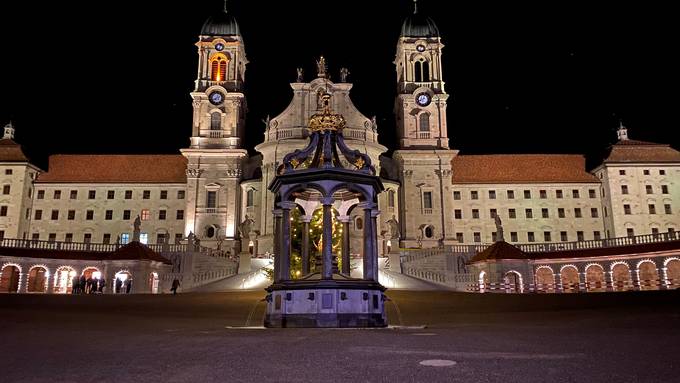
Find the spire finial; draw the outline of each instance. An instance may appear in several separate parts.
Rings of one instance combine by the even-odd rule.
[[[3,139],[13,139],[14,137],[14,132],[15,130],[13,126],[11,119],[8,124],[4,127],[4,130]]]
[[[623,140],[624,141],[629,139],[627,133],[627,128],[623,125],[622,120],[619,120],[620,125],[617,131],[617,136],[619,140]]]
[[[417,0],[413,0],[414,4],[414,12],[412,13],[417,14]]]

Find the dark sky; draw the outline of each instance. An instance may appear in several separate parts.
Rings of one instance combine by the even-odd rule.
[[[421,0],[418,8],[433,17],[443,35],[446,90],[451,94],[448,110],[450,145],[464,153],[583,153],[596,162],[596,154],[614,141],[619,119],[623,119],[632,138],[667,143],[679,148],[678,127],[678,24],[671,9],[655,5],[624,5],[624,1],[608,7],[573,2],[494,6],[489,3]],[[45,166],[46,156],[55,153],[173,153],[188,145],[192,116],[190,95],[196,74],[197,55],[194,44],[204,19],[222,7],[222,0],[172,2],[155,0],[97,2],[23,2],[0,5],[4,21],[0,25],[0,124],[12,117],[17,129],[16,138],[39,165]],[[228,9],[236,16],[244,36],[248,58],[246,95],[249,107],[247,148],[261,142],[264,125],[259,121],[269,113],[272,117],[284,110],[292,95],[288,83],[294,80],[298,65],[313,73],[315,57],[324,54],[335,77],[340,66],[349,67],[353,101],[365,116],[377,115],[382,142],[394,149],[394,121],[395,71],[392,63],[402,21],[412,9],[411,0],[367,1],[297,1],[230,0]]]

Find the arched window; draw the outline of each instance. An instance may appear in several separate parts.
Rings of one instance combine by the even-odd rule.
[[[421,57],[415,63],[414,71],[415,77],[415,82],[425,82],[430,80],[429,62],[425,60],[425,59]]]
[[[251,207],[254,206],[254,191],[253,189],[249,189],[247,192],[247,201],[246,205],[247,207]]]
[[[395,193],[394,191],[390,189],[387,193],[388,199],[388,207],[394,207],[395,205]]]
[[[220,55],[213,58],[211,62],[211,81],[225,81],[227,76],[226,71],[227,73],[227,60],[224,56]]]
[[[211,114],[211,122],[210,129],[213,130],[221,130],[221,113],[217,112],[215,112]]]
[[[420,61],[416,61],[415,66],[415,81],[418,82],[422,82],[422,62]]]
[[[427,113],[422,113],[419,117],[419,130],[422,131],[429,131],[430,129],[429,114]]]

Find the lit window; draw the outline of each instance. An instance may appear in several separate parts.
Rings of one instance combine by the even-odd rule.
[[[121,236],[121,244],[125,244],[129,243],[130,238],[130,234],[128,233],[122,233]]]
[[[140,243],[144,244],[148,244],[148,233],[140,233]]]
[[[212,60],[211,65],[211,81],[226,81],[227,62],[226,57],[220,54],[215,56]]]
[[[150,213],[149,209],[143,209],[141,212],[141,220],[149,220],[150,218]]]

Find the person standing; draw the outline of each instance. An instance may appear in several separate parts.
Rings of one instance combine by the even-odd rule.
[[[126,282],[126,294],[129,294],[131,292],[132,284],[132,279],[130,278],[128,278]]]
[[[123,284],[121,279],[117,277],[116,276],[115,285],[115,293],[118,294],[122,291],[121,290],[122,284]]]
[[[180,283],[178,279],[176,278],[175,278],[172,283],[171,291],[173,292],[173,295],[176,295],[178,287],[180,286]]]

